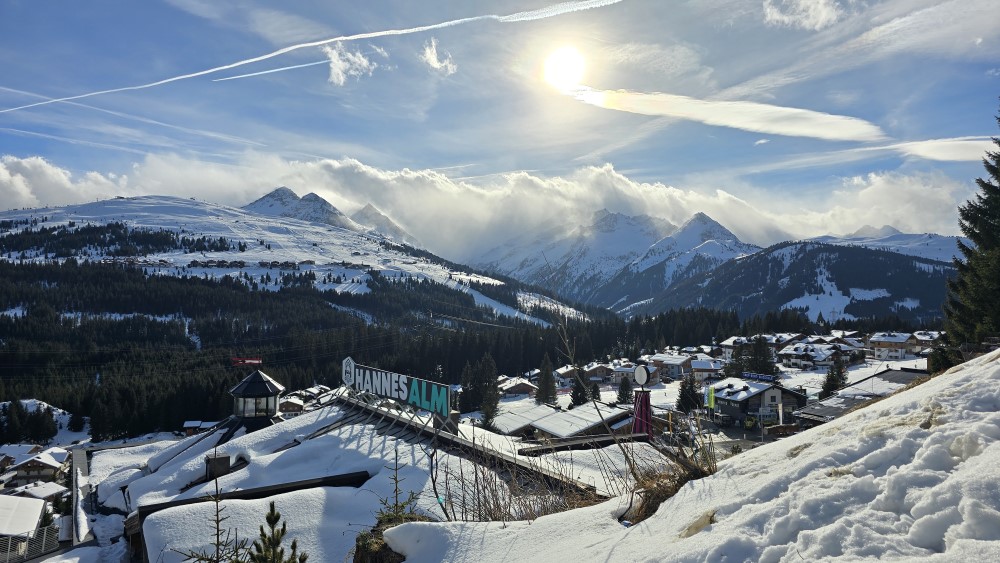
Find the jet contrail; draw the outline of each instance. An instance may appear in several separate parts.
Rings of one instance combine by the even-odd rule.
[[[886,136],[878,126],[858,118],[824,113],[805,109],[785,107],[746,101],[725,101],[703,100],[680,95],[661,93],[644,93],[621,90],[609,91],[592,89],[582,85],[567,93],[583,102],[599,107],[644,115],[672,117],[695,121],[710,125],[727,127],[762,133],[814,138],[835,141],[859,141],[863,142],[885,140]]]
[[[330,64],[330,60],[326,58],[326,60],[277,68],[256,72],[238,75],[215,79],[213,79],[213,82],[227,81],[231,80],[258,76],[301,68],[319,65]]]
[[[53,99],[0,110],[0,114],[56,103],[121,92],[140,90],[197,77],[254,63],[273,58],[300,49],[322,46],[332,43],[420,33],[480,21],[496,21],[502,23],[512,23],[539,20],[569,13],[603,7],[619,3],[624,0],[584,0],[557,4],[543,8],[504,16],[494,15],[485,15],[462,18],[434,24],[403,29],[397,29],[363,33],[298,44],[282,48],[267,54],[200,71],[177,76],[145,84],[97,91],[84,94]]]

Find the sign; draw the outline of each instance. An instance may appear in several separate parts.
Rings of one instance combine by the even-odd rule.
[[[748,379],[758,381],[772,383],[777,381],[777,376],[771,375],[751,373],[749,372],[744,372],[741,377],[744,379]]]
[[[356,364],[352,358],[348,357],[342,363],[342,376],[343,384],[360,392],[370,393],[383,398],[394,400],[402,404],[409,404],[447,419],[450,413],[450,393],[448,385],[417,378]]]
[[[231,358],[233,366],[258,365],[262,365],[262,358],[248,358],[234,357]]]
[[[649,373],[647,368],[643,365],[635,366],[634,373],[634,378],[635,382],[641,386],[644,386],[649,380]]]

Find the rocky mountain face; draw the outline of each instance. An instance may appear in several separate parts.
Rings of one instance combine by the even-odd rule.
[[[801,309],[814,321],[821,315],[826,321],[894,315],[918,322],[940,318],[947,279],[954,275],[954,267],[949,263],[882,250],[801,241],[782,243],[747,256],[731,260],[713,269],[673,285],[629,312],[636,314],[650,314],[671,309],[698,306],[736,310],[741,317],[789,308]]]
[[[287,187],[280,187],[242,208],[247,211],[267,216],[292,218],[305,221],[325,224],[357,232],[363,232],[367,230],[321,197],[313,193],[300,197]]]

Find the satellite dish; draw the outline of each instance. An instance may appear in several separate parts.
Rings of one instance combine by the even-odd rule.
[[[649,372],[645,366],[640,365],[635,368],[634,373],[634,378],[635,382],[641,386],[644,386],[649,380]]]

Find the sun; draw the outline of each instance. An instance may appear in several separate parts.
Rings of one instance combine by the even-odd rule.
[[[564,46],[551,53],[544,62],[544,79],[552,86],[563,91],[569,91],[578,87],[582,80],[585,68],[585,62],[581,53],[575,48],[571,46]]]

